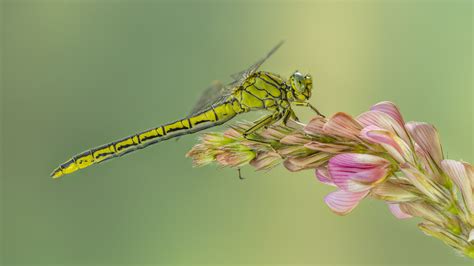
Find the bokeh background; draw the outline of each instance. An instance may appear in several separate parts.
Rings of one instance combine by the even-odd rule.
[[[210,167],[195,169],[184,155],[197,141],[197,135],[163,143],[134,154],[99,165],[54,182],[48,174],[60,163],[80,151],[183,116],[189,111],[202,90],[214,79],[229,81],[229,75],[249,66],[282,39],[287,42],[262,68],[288,76],[296,69],[311,73],[316,81],[313,104],[326,114],[342,111],[357,115],[379,101],[389,100],[398,104],[407,120],[427,121],[436,125],[440,132],[446,156],[474,163],[473,128],[473,1],[244,1],[240,2],[154,1],[46,1],[3,0],[1,6],[1,138],[2,142],[1,213],[1,260],[5,265],[22,264],[66,265],[209,264],[388,264],[473,265],[437,240],[426,236],[416,228],[417,220],[397,221],[382,202],[367,200],[347,217],[340,217],[330,212],[321,200],[332,189],[316,182],[312,171],[289,174],[282,166],[268,172],[255,172],[249,167],[243,169],[244,181],[239,180],[235,170]],[[311,115],[306,109],[297,109],[305,122]],[[253,119],[252,115],[240,119]]]

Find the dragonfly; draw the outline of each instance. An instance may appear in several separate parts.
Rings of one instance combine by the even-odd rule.
[[[242,132],[243,138],[249,138],[251,134],[264,127],[268,126],[281,120],[285,125],[290,118],[297,121],[299,120],[291,106],[301,106],[310,108],[319,115],[323,116],[317,109],[308,102],[311,96],[313,85],[312,77],[308,74],[304,75],[297,70],[286,80],[279,75],[271,72],[259,71],[259,67],[280,48],[284,42],[280,42],[262,58],[246,69],[230,76],[234,79],[229,83],[215,82],[204,92],[188,116],[184,118],[149,129],[83,152],[76,155],[57,167],[51,174],[54,179],[105,161],[122,156],[131,152],[136,151],[157,143],[184,135],[194,133],[223,124],[241,114],[261,110],[270,111],[266,115],[254,122],[251,127]]]

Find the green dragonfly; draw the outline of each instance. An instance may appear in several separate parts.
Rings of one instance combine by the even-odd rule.
[[[308,102],[311,96],[313,84],[312,78],[309,74],[304,75],[296,70],[287,80],[274,73],[263,71],[258,71],[259,67],[284,43],[280,41],[267,55],[245,70],[232,75],[233,81],[225,85],[220,82],[216,82],[204,92],[191,114],[181,119],[152,128],[86,151],[74,156],[54,170],[51,175],[54,179],[104,161],[124,155],[162,141],[193,133],[223,124],[240,114],[258,110],[267,110],[269,114],[255,121],[254,125],[242,133],[244,137],[266,126],[281,120],[285,125],[289,118],[298,119],[291,105],[309,107],[320,115],[319,111]]]

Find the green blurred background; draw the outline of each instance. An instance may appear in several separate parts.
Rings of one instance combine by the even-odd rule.
[[[438,240],[426,236],[416,228],[417,220],[397,221],[382,202],[367,200],[350,215],[342,218],[330,212],[323,202],[323,196],[333,189],[316,182],[312,171],[289,174],[282,166],[268,172],[254,172],[249,166],[243,169],[244,181],[239,180],[235,170],[210,167],[194,169],[184,155],[197,141],[197,135],[163,143],[137,153],[90,168],[56,181],[49,178],[49,173],[59,164],[77,152],[180,117],[187,113],[202,90],[214,79],[229,81],[228,75],[245,68],[283,39],[287,42],[262,68],[289,76],[295,69],[311,73],[317,82],[312,102],[327,115],[341,110],[356,115],[383,99],[398,103],[406,120],[426,121],[436,125],[441,135],[445,153],[451,158],[474,162],[473,129],[473,1],[381,1],[293,2],[249,1],[222,3],[217,2],[107,1],[10,1],[1,4],[1,106],[2,172],[1,183],[2,261],[5,265],[18,264],[210,264],[412,264],[473,265]],[[306,122],[311,114],[302,108],[297,111]]]

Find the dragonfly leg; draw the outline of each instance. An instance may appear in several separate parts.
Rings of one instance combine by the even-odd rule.
[[[319,112],[316,108],[309,103],[307,102],[302,102],[304,103],[299,102],[295,102],[295,105],[298,106],[308,107],[318,114],[319,116],[324,117],[325,117],[324,115]]]
[[[298,118],[293,110],[291,110],[290,118],[296,121],[297,122],[301,121],[298,119],[300,118]]]
[[[284,112],[283,119],[283,124],[286,125],[287,125],[288,121],[290,118],[297,122],[299,122],[299,118],[296,115],[294,111],[290,109],[291,110],[288,110],[285,114]]]
[[[286,111],[283,116],[282,121],[284,125],[287,125],[288,120],[291,118],[292,118],[292,111]]]
[[[282,113],[275,113],[264,117],[254,122],[254,125],[249,128],[242,134],[244,138],[247,138],[247,136],[253,133],[259,129],[272,123],[280,119],[282,115],[280,114]]]
[[[240,180],[244,180],[245,178],[242,177],[241,172],[241,168],[239,168],[241,167],[237,168],[238,172],[238,176]]]

